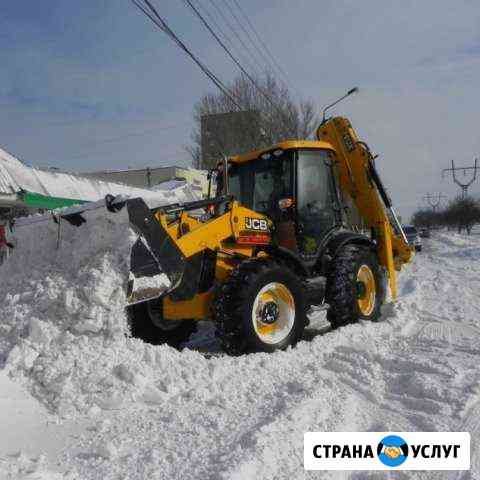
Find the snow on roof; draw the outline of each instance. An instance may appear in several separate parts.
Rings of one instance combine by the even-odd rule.
[[[101,174],[124,173],[146,172],[148,170],[152,172],[158,170],[181,169],[186,169],[175,165],[166,165],[168,166],[148,167],[137,168],[117,169],[112,169],[93,171],[84,173],[86,175]],[[83,174],[79,173],[80,177]]]
[[[161,193],[140,188],[127,186],[122,184],[83,177],[67,173],[47,171],[28,167],[4,150],[0,148],[0,194],[20,193],[24,191],[35,193],[43,196],[85,201],[96,201],[103,198],[108,194],[147,198],[153,196],[158,197]],[[187,197],[181,200],[191,200],[196,199],[186,192]],[[168,192],[164,194],[169,196]]]
[[[4,150],[0,148],[0,194],[10,194],[16,192],[20,188],[10,174],[8,169],[6,168],[7,164],[14,166],[22,166],[21,162]]]

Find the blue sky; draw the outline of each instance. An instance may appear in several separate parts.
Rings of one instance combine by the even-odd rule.
[[[301,96],[312,99],[319,107],[357,84],[362,93],[338,107],[336,113],[348,116],[375,152],[381,153],[378,165],[401,212],[408,213],[420,203],[424,192],[442,191],[451,197],[457,190],[438,173],[454,158],[460,164],[469,164],[480,151],[478,123],[480,60],[480,5],[477,0],[403,0],[338,0],[268,1],[238,0]],[[164,35],[153,28],[128,0],[84,0],[80,2],[45,0],[38,2],[3,2],[0,6],[0,145],[29,164],[54,166],[76,171],[189,163],[184,147],[189,141],[193,103],[204,93],[214,88],[195,66]],[[173,28],[224,81],[232,80],[236,69],[180,0],[153,0]],[[240,48],[244,63],[261,66],[263,60]],[[214,0],[234,25],[226,4],[233,6],[232,0]],[[215,14],[212,0],[196,0],[197,4]],[[480,181],[473,191],[480,192]],[[219,16],[217,22],[227,30]]]

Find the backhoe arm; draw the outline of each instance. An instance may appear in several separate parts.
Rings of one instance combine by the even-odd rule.
[[[339,177],[339,185],[341,190],[349,195],[356,207],[366,227],[372,230],[378,246],[379,263],[387,269],[389,277],[389,282],[392,298],[397,298],[396,271],[400,270],[403,264],[409,262],[413,254],[413,250],[407,240],[394,210],[390,199],[379,177],[374,165],[374,159],[367,145],[359,139],[347,118],[335,117],[322,124],[317,131],[317,139],[327,141],[335,148]]]

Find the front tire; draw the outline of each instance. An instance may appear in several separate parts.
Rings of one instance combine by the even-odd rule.
[[[267,258],[257,258],[243,261],[231,274],[227,281],[219,287],[213,306],[214,315],[217,325],[217,334],[225,351],[234,355],[249,351],[272,352],[296,344],[301,337],[306,324],[306,308],[305,293],[300,279],[287,267]]]
[[[344,246],[334,259],[327,280],[327,302],[330,306],[327,314],[327,318],[334,328],[356,322],[362,319],[374,321],[378,320],[381,314],[381,307],[385,300],[386,286],[384,274],[378,263],[376,255],[367,247],[351,244]]]
[[[156,345],[167,344],[177,349],[181,348],[182,344],[188,340],[192,334],[196,332],[197,328],[197,322],[193,320],[181,320],[177,321],[167,320],[163,319],[162,304],[162,300],[160,299],[133,305],[127,308],[127,313],[131,332],[131,336],[139,338],[148,343]]]

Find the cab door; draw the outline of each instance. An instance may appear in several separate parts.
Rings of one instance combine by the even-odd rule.
[[[329,232],[337,227],[339,223],[339,212],[333,175],[332,162],[328,152],[324,150],[299,150],[297,158],[296,179],[297,201],[297,242],[300,255],[306,259],[315,258],[318,253],[322,241]]]

